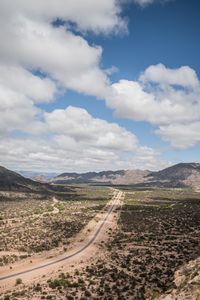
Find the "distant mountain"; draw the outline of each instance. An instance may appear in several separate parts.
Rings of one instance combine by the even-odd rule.
[[[10,191],[45,191],[45,186],[40,183],[24,177],[21,175],[15,172],[9,170],[1,166],[0,167],[0,190]]]
[[[148,178],[147,182],[152,185],[158,186],[169,187],[181,187],[188,186],[193,187],[197,189],[200,188],[200,164],[198,163],[180,163],[173,166],[167,168],[163,170],[157,172],[153,172],[148,175]]]
[[[57,176],[51,180],[51,183],[56,184],[78,184],[82,183],[97,184],[129,185],[134,185],[138,187],[144,186],[149,187],[184,187],[188,186],[196,189],[200,189],[200,163],[181,163],[176,165],[169,167],[160,171],[154,172],[138,170],[130,170],[108,171],[99,172],[77,173],[64,173]]]
[[[113,184],[117,185],[122,184],[127,184],[140,183],[145,182],[145,177],[150,173],[149,171],[133,170],[120,170],[116,171],[108,171],[96,172],[80,173],[64,173],[57,176],[51,180],[52,183],[57,184],[64,184],[85,183],[106,184]]]
[[[48,182],[53,178],[58,175],[58,173],[52,172],[42,172],[26,171],[21,170],[19,171],[15,171],[24,177],[29,178],[36,181],[42,182],[45,183],[43,182]]]

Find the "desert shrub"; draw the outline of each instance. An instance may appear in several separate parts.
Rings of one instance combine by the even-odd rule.
[[[16,281],[16,285],[22,284],[22,279],[21,278],[17,278]]]

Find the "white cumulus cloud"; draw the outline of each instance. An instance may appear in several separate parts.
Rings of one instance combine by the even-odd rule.
[[[78,32],[92,31],[97,34],[99,33],[108,34],[112,32],[118,32],[126,29],[126,22],[121,19],[119,3],[114,0],[102,0],[97,3],[92,0],[85,0],[81,1],[75,0],[45,0],[41,1],[37,0],[18,0],[14,1],[8,0],[2,0],[0,3],[0,40],[2,41],[0,49],[0,134],[6,134],[13,130],[20,130],[25,127],[34,133],[45,130],[44,124],[34,121],[41,118],[42,111],[38,107],[38,103],[54,101],[56,92],[68,89],[99,97],[103,97],[109,86],[109,81],[106,70],[102,70],[100,67],[102,52],[102,47],[89,45],[85,38],[81,37]],[[52,25],[58,18],[61,19],[64,25],[58,27]],[[78,33],[71,32],[69,24],[73,24]]]
[[[138,141],[135,135],[122,128],[118,125],[114,123],[109,123],[103,119],[94,118],[84,109],[69,106],[66,110],[56,110],[51,113],[45,113],[45,119],[47,124],[52,132],[70,137],[76,141],[83,144],[98,148],[118,151],[118,149],[121,151],[134,151],[138,145]]]
[[[139,78],[138,81],[122,80],[112,85],[112,93],[107,95],[106,102],[109,107],[113,109],[118,116],[127,118],[138,121],[146,121],[158,126],[158,131],[159,135],[170,142],[174,146],[181,148],[183,147],[183,141],[177,139],[175,143],[173,136],[178,136],[180,129],[188,126],[190,133],[192,128],[196,128],[196,124],[200,121],[200,82],[195,71],[188,66],[184,66],[176,69],[170,69],[161,64],[151,66],[144,71]],[[184,139],[184,147],[188,147],[193,146],[199,142],[199,135],[196,129],[192,134],[187,134]]]
[[[106,34],[123,32],[127,30],[126,21],[120,17],[120,1],[112,0],[103,0],[99,1],[89,0],[14,0],[1,0],[0,5],[0,40],[2,41],[0,49],[0,134],[1,138],[0,149],[0,158],[8,166],[12,168],[23,167],[35,168],[77,170],[119,168],[132,168],[136,166],[147,167],[158,158],[159,154],[152,149],[141,145],[135,135],[116,124],[92,117],[86,110],[72,107],[61,110],[55,110],[49,113],[42,110],[40,104],[54,101],[56,93],[68,90],[94,96],[101,99],[106,98],[108,105],[116,111],[119,115],[138,120],[147,120],[157,124],[168,125],[170,117],[177,122],[177,114],[181,121],[198,121],[198,113],[193,111],[188,103],[196,101],[194,96],[198,93],[199,85],[194,83],[196,74],[188,69],[183,73],[192,78],[187,95],[183,106],[182,99],[185,94],[185,90],[176,91],[173,86],[171,73],[166,76],[165,82],[157,82],[161,89],[157,91],[149,91],[152,79],[147,78],[149,73],[156,73],[150,69],[138,82],[121,81],[112,85],[109,80],[109,71],[101,68],[101,62],[103,50],[99,45],[91,45],[86,41],[87,32]],[[179,73],[179,83],[184,80]],[[59,27],[54,25],[60,19]],[[161,73],[161,66],[156,66]],[[189,87],[184,85],[184,89]]]
[[[161,137],[167,141],[171,141],[169,142],[176,148],[186,149],[190,147],[192,147],[199,143],[200,143],[200,121],[196,122],[193,122],[184,124],[180,123],[171,124],[166,126],[160,126],[160,127],[157,131],[157,132]]]
[[[84,109],[70,106],[65,109],[58,109],[44,115],[44,121],[39,124],[43,127],[42,135],[38,129],[38,135],[24,138],[17,137],[13,138],[2,137],[0,147],[0,160],[4,160],[5,166],[16,169],[20,164],[20,168],[39,169],[48,171],[52,170],[63,171],[80,171],[99,170],[140,168],[145,169],[150,167],[154,168],[158,167],[164,162],[159,160],[160,154],[151,148],[140,145],[139,141],[135,135],[124,128],[115,123],[110,123],[104,120],[98,118],[94,118]],[[29,129],[24,127],[24,132]]]
[[[171,0],[132,0],[137,4],[138,4],[143,7],[145,7],[149,5],[157,2],[160,3],[164,3],[169,1]]]
[[[196,73],[193,69],[188,66],[183,66],[177,69],[173,69],[167,68],[162,64],[157,64],[159,65],[153,65],[147,68],[144,72],[140,77],[140,80],[146,83],[151,82],[157,83],[162,85],[178,85],[184,87],[192,88],[199,87],[199,81]]]
[[[20,15],[26,16],[30,19],[42,20],[47,22],[54,21],[59,18],[65,21],[74,23],[77,28],[81,31],[93,31],[97,33],[101,32],[106,34],[111,32],[116,31],[126,30],[126,22],[120,16],[121,9],[118,1],[114,0],[103,0],[99,1],[87,0],[41,0],[28,0],[30,1],[22,0],[1,0],[1,13],[3,20],[11,16],[13,19],[13,16]]]

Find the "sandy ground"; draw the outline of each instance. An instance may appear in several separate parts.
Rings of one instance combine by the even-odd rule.
[[[55,214],[59,213],[59,210],[56,206],[56,205],[59,201],[54,197],[53,198],[53,204],[52,205],[53,209],[52,213]]]
[[[0,294],[8,290],[17,289],[16,285],[16,278],[21,278],[23,283],[26,285],[32,284],[36,282],[46,282],[47,279],[56,277],[61,272],[69,272],[82,267],[88,264],[90,264],[92,259],[96,258],[102,254],[102,241],[106,241],[108,237],[108,229],[115,229],[117,225],[116,222],[118,213],[114,210],[121,206],[124,198],[124,193],[120,191],[113,189],[113,198],[108,203],[105,208],[94,217],[80,233],[73,238],[66,252],[57,256],[53,256],[51,251],[39,256],[37,255],[30,259],[25,260],[0,268]]]

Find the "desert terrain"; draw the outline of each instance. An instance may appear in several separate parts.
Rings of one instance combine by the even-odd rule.
[[[184,280],[191,277],[191,263],[197,277],[199,271],[200,243],[200,194],[189,188],[158,189],[152,188],[138,188],[131,186],[106,187],[102,186],[77,185],[71,187],[71,192],[58,194],[50,199],[43,195],[31,196],[31,200],[27,198],[28,194],[19,193],[17,200],[15,193],[2,193],[1,198],[1,246],[1,263],[0,272],[1,300],[16,299],[129,299],[135,300],[150,299],[187,299],[179,298],[180,282],[176,277],[185,270],[190,270]],[[189,290],[181,293],[192,299],[199,299],[199,276]]]

